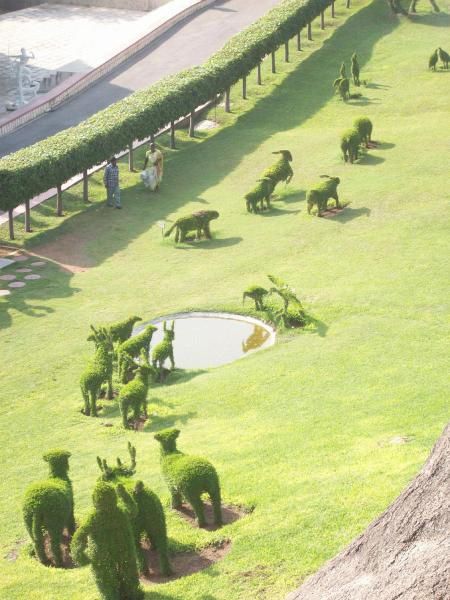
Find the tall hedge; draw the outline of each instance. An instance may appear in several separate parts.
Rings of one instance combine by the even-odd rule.
[[[242,32],[236,35],[204,64],[166,78],[146,89],[137,92],[99,112],[75,127],[69,128],[40,142],[0,159],[0,209],[8,210],[90,168],[127,147],[131,140],[144,139],[168,124],[188,114],[195,108],[221,93],[255,68],[262,59],[296,34],[331,4],[333,0],[285,0],[283,2]]]

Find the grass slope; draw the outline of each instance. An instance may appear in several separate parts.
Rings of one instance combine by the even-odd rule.
[[[99,176],[92,182],[94,205],[83,211],[74,189],[66,195],[67,219],[56,222],[47,206],[34,211],[36,234],[18,242],[33,250],[54,239],[72,245],[79,263],[91,268],[74,276],[49,265],[42,280],[1,300],[2,378],[1,427],[3,476],[0,491],[1,562],[0,597],[10,600],[94,600],[98,595],[89,569],[49,570],[22,555],[15,562],[6,558],[26,538],[20,508],[25,485],[46,474],[41,454],[50,447],[64,446],[72,452],[71,468],[79,520],[89,510],[91,490],[98,473],[94,456],[124,456],[128,438],[138,447],[138,474],[168,502],[168,494],[160,475],[154,431],[173,424],[181,427],[180,449],[210,457],[221,475],[225,502],[255,505],[254,513],[216,533],[195,530],[168,510],[168,525],[173,547],[199,548],[224,537],[233,539],[232,551],[222,562],[190,577],[147,590],[146,598],[158,600],[223,600],[279,598],[336,553],[384,509],[416,473],[447,420],[448,326],[448,155],[448,73],[427,73],[426,63],[431,50],[448,42],[449,15],[422,14],[414,20],[399,20],[389,15],[385,1],[357,1],[350,17],[339,9],[339,27],[321,34],[316,27],[314,43],[305,43],[301,61],[292,48],[292,61],[272,77],[265,63],[263,87],[249,86],[249,100],[241,102],[235,89],[232,115],[216,112],[223,127],[191,142],[181,136],[178,151],[168,152],[165,184],[159,195],[148,196],[135,175],[123,172],[123,211],[109,210],[99,203],[103,193]],[[79,374],[92,350],[85,340],[89,324],[135,314],[150,317],[192,307],[240,309],[241,290],[252,282],[266,284],[265,273],[275,273],[293,285],[319,324],[308,331],[283,333],[274,347],[228,366],[209,371],[178,374],[169,385],[150,391],[152,418],[141,435],[123,432],[115,406],[97,421],[80,415]],[[242,197],[280,147],[293,151],[295,176],[269,214],[247,215]],[[162,240],[157,222],[206,207],[220,210],[212,242],[175,247],[171,240]],[[341,176],[341,197],[352,204],[339,216],[329,220],[307,216],[304,191],[324,173]],[[343,165],[338,150],[339,135],[359,115],[369,115],[375,124],[374,137],[382,143],[357,165]],[[361,89],[365,98],[345,105],[332,95],[330,86],[340,66],[356,49],[370,87]],[[409,436],[404,446],[389,443],[395,436]],[[112,429],[99,425],[105,418],[114,422]]]

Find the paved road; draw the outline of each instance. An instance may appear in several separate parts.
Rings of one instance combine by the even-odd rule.
[[[39,141],[68,127],[73,126],[100,110],[138,90],[148,86],[164,77],[178,72],[186,68],[203,63],[209,56],[225,44],[228,39],[254,21],[280,2],[280,0],[219,0],[210,7],[172,28],[156,42],[122,65],[91,88],[56,110],[43,116],[11,134],[0,138],[0,156],[4,156],[21,148]]]

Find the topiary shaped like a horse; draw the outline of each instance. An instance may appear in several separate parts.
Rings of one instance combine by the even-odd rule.
[[[220,216],[218,212],[214,210],[201,210],[188,216],[177,219],[170,229],[163,235],[168,238],[174,229],[176,230],[175,237],[175,243],[184,242],[189,232],[196,231],[196,239],[201,239],[202,235],[207,239],[211,239],[210,222],[216,219]]]
[[[172,508],[181,509],[183,498],[190,503],[196,515],[199,527],[204,527],[206,524],[202,499],[202,494],[208,494],[212,503],[215,525],[222,525],[220,484],[218,475],[213,465],[207,460],[201,457],[185,455],[177,449],[176,440],[181,432],[177,429],[171,428],[159,432],[153,437],[160,443],[161,461],[162,472],[171,493]]]

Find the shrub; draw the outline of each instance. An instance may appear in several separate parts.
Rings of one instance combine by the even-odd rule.
[[[206,526],[203,503],[201,496],[205,493],[209,495],[213,507],[214,521],[216,525],[222,525],[221,504],[221,497],[219,479],[216,471],[212,464],[204,458],[186,455],[176,449],[176,440],[181,432],[177,429],[172,428],[161,431],[154,436],[161,446],[161,466],[163,474],[170,491],[173,509],[180,509],[183,497],[191,505],[195,513],[200,528]]]
[[[219,212],[212,210],[202,210],[185,217],[178,218],[170,229],[165,233],[165,237],[169,237],[173,230],[176,229],[175,240],[176,243],[185,241],[187,234],[191,231],[196,231],[196,235],[197,239],[201,239],[202,233],[207,239],[211,239],[210,225],[210,221],[219,218]]]
[[[325,181],[310,189],[307,193],[307,201],[308,213],[309,215],[314,205],[317,205],[317,216],[320,217],[323,210],[326,210],[328,199],[333,198],[336,202],[336,206],[339,207],[339,202],[337,190],[340,180],[338,177],[330,177],[324,174]]]
[[[370,119],[366,117],[360,117],[354,121],[353,127],[357,132],[361,141],[365,143],[367,149],[371,141],[371,137],[373,129],[373,125]]]

